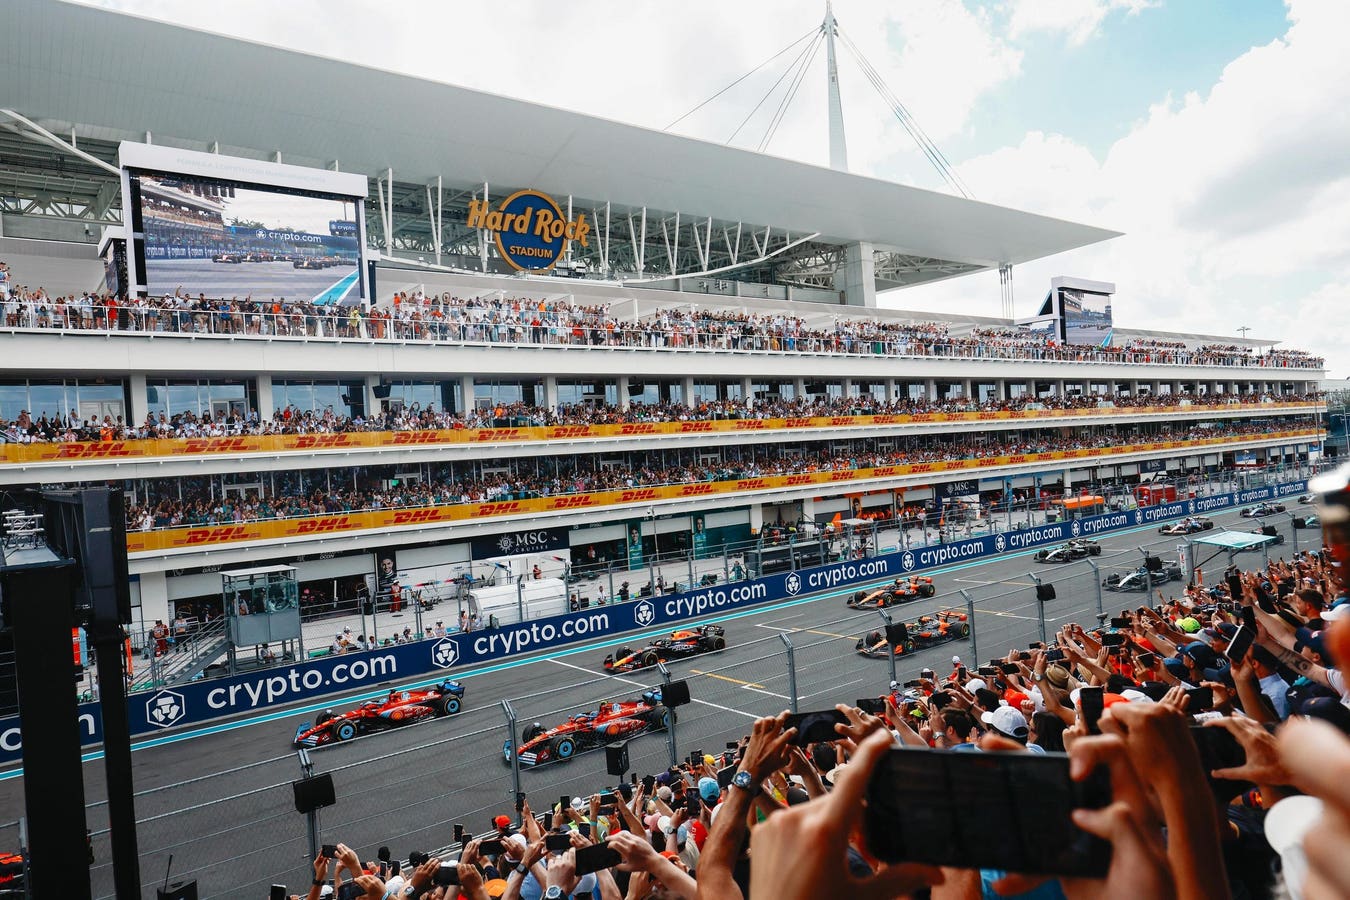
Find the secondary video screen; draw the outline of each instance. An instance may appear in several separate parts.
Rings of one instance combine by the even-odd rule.
[[[1110,342],[1113,328],[1112,321],[1111,296],[1072,289],[1061,289],[1062,314],[1065,332],[1064,339],[1067,344],[1103,346]]]
[[[361,262],[358,199],[317,196],[185,176],[139,173],[137,178],[144,245],[146,285],[151,296],[171,295],[176,291],[211,299],[226,298],[329,304],[356,304],[361,300]]]

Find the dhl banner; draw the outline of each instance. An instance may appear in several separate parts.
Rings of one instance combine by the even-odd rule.
[[[129,553],[254,541],[267,541],[328,533],[416,526],[492,517],[588,509],[666,500],[817,485],[843,484],[874,479],[1115,456],[1133,453],[1198,448],[1232,442],[1227,437],[1188,440],[932,462],[899,464],[865,468],[815,471],[723,481],[656,486],[558,496],[416,508],[352,512],[312,517],[127,533]],[[1263,440],[1305,437],[1320,433],[1314,429],[1268,433],[1255,439]]]
[[[1137,407],[1082,410],[1036,410],[813,417],[576,425],[297,435],[276,435],[97,442],[0,444],[0,459],[9,464],[82,460],[193,457],[230,454],[308,452],[370,448],[417,447],[458,444],[493,444],[691,434],[751,432],[787,429],[858,427],[916,424],[932,424],[1118,416],[1135,418],[1141,415],[1201,411],[1208,407]],[[1307,403],[1276,403],[1268,404],[1235,404],[1222,407],[1222,411],[1308,408]]]

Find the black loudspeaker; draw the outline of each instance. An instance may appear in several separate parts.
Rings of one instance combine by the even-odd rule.
[[[383,400],[390,398],[392,390],[392,385],[377,385],[372,388],[372,394],[374,398]]]
[[[890,624],[885,627],[887,642],[893,645],[903,645],[908,638],[907,626],[902,622]]]
[[[1053,584],[1036,584],[1036,591],[1037,600],[1043,603],[1056,599],[1056,592]]]
[[[317,809],[334,805],[336,801],[333,781],[330,772],[293,782],[292,781],[296,811],[305,815]]]
[[[688,704],[690,700],[690,694],[687,682],[683,680],[669,682],[661,687],[663,705],[671,708]]]
[[[363,605],[363,615],[368,615],[373,616],[375,613],[375,603],[367,600]]]
[[[1145,560],[1145,565],[1148,572],[1158,572],[1163,570],[1163,564],[1161,558],[1153,555],[1148,555]]]
[[[814,394],[821,394],[826,393],[827,389],[825,382],[821,381],[813,381],[804,383],[804,392]]]
[[[196,880],[188,882],[176,882],[166,888],[162,887],[156,889],[157,900],[198,900],[198,888]]]
[[[624,778],[630,769],[627,741],[606,745],[606,757],[607,773],[617,778]]]
[[[627,389],[629,396],[639,396],[645,392],[645,386],[639,382],[630,382]]]

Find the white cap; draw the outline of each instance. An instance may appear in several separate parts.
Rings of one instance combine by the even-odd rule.
[[[952,656],[952,665],[961,665],[961,658],[958,656]]]
[[[964,686],[965,690],[970,693],[973,693],[977,690],[986,688],[987,686],[986,682],[979,678],[971,678]]]

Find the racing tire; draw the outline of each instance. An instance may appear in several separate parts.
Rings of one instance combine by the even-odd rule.
[[[970,625],[966,622],[961,622],[957,628],[958,637],[965,638],[969,636],[970,630]]]
[[[1094,545],[1088,547],[1088,556],[1100,556],[1102,552],[1102,549],[1100,545]]]
[[[663,705],[659,705],[652,708],[647,714],[648,720],[655,728],[662,729],[668,729],[675,720],[675,714],[673,710]]]
[[[440,700],[437,707],[439,714],[443,716],[449,716],[457,714],[461,709],[461,699],[453,695],[448,695]]]
[[[319,714],[316,718],[315,726],[320,726],[330,721],[336,717],[330,712],[325,712]]]
[[[726,649],[726,643],[725,638],[719,635],[713,637],[710,643],[710,649],[713,651],[720,651]]]
[[[544,733],[546,729],[542,725],[532,724],[524,729],[522,736],[522,745],[529,743]]]
[[[659,660],[658,654],[654,651],[647,651],[642,656],[641,661],[643,668],[649,668],[654,667],[658,664]]]
[[[350,721],[344,721],[337,724],[333,729],[334,738],[338,741],[347,741],[353,739],[357,733],[356,725]]]
[[[930,598],[936,595],[936,587],[933,585],[924,583],[919,586],[917,592],[920,598]]]
[[[575,755],[577,748],[575,742],[571,737],[563,737],[555,738],[553,742],[553,757],[558,760],[564,760],[569,759]]]
[[[863,601],[866,595],[863,591],[859,591],[854,593],[852,600],[853,603],[859,603]]]

